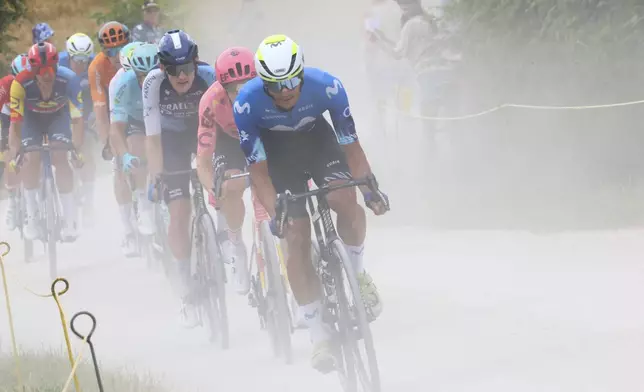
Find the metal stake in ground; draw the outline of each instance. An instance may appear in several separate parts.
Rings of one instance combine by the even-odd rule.
[[[86,311],[82,311],[75,314],[72,318],[70,322],[70,326],[73,333],[80,339],[87,342],[88,346],[89,345],[96,376],[99,389],[100,392],[104,391],[101,377],[97,359],[94,348],[91,338],[96,328],[97,323],[94,315]],[[84,336],[76,330],[74,323],[78,317],[83,315],[87,316],[91,319],[92,325],[88,334]]]

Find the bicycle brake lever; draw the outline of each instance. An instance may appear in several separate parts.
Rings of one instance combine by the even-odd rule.
[[[286,221],[287,216],[288,200],[287,198],[290,193],[288,190],[286,193],[282,193],[278,195],[276,203],[276,221],[278,234],[278,237],[282,238],[284,234],[284,228]]]

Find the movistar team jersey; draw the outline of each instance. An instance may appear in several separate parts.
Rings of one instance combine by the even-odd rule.
[[[266,160],[266,154],[260,136],[262,130],[273,132],[308,132],[314,129],[316,121],[324,121],[322,116],[324,112],[328,111],[334,126],[337,140],[339,144],[344,145],[350,144],[358,140],[346,92],[340,80],[332,75],[317,68],[305,67],[303,76],[304,80],[301,89],[301,94],[295,106],[289,111],[280,110],[275,106],[272,98],[265,92],[262,79],[257,77],[246,83],[240,92],[233,106],[234,118],[239,131],[241,146],[245,154],[248,165]]]
[[[59,55],[59,66],[63,66],[67,68],[71,69],[70,62],[70,57],[68,53],[69,52],[60,52]],[[85,72],[78,76],[83,80],[87,80],[88,79],[88,75],[87,70]],[[94,55],[93,54],[90,58],[90,64],[93,59],[94,59]]]
[[[146,131],[146,135],[157,135],[163,131],[176,132],[191,131],[196,133],[198,128],[198,110],[201,97],[215,80],[215,72],[213,66],[198,64],[196,74],[192,85],[186,94],[180,95],[174,90],[166,76],[165,72],[160,69],[155,69],[149,72],[143,84],[143,113]]]
[[[143,113],[142,90],[139,84],[135,71],[120,69],[110,83],[109,89],[110,109],[110,123],[121,122],[128,122],[130,117],[137,121],[143,122]]]

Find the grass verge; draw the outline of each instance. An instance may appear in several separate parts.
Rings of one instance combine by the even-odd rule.
[[[25,387],[24,392],[61,392],[72,368],[65,354],[54,351],[42,351],[34,352],[22,352],[20,357],[21,373]],[[132,392],[169,392],[169,389],[160,382],[149,375],[138,375],[134,373],[125,371],[111,371],[101,368],[101,375],[105,391]],[[3,352],[0,356],[0,392],[22,392],[19,387],[15,372],[15,363],[13,357],[9,354]],[[88,357],[77,369],[81,390],[85,392],[98,391],[97,381],[91,361]],[[74,392],[73,381],[67,391]],[[85,354],[89,356],[89,351]]]

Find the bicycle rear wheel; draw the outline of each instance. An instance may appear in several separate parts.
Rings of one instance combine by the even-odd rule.
[[[205,316],[205,320],[208,325],[211,343],[218,340],[222,349],[227,349],[229,345],[229,330],[225,286],[225,272],[221,250],[216,235],[215,224],[209,213],[205,212],[193,218],[193,237],[194,245],[193,249],[196,253],[197,266],[196,266],[200,289],[200,305]]]
[[[291,340],[292,328],[292,323],[286,291],[287,278],[282,274],[281,261],[277,251],[277,245],[274,237],[270,230],[268,221],[262,221],[260,224],[260,229],[262,248],[262,253],[264,258],[268,289],[267,292],[267,317],[269,325],[269,330],[272,329],[271,338],[274,339],[273,345],[277,356],[282,356],[287,364],[291,364],[293,360]]]
[[[346,381],[344,386],[346,391],[380,392],[381,388],[380,381],[380,376],[373,339],[355,271],[350,261],[343,244],[337,239],[331,242],[331,248],[340,263],[340,268],[333,268],[336,272],[336,291],[339,308],[339,326],[341,337],[341,345]]]
[[[16,196],[18,205],[18,209],[15,213],[17,214],[16,221],[16,225],[19,230],[22,241],[23,239],[24,253],[24,259],[25,263],[33,262],[33,241],[28,239],[24,235],[24,227],[26,216],[25,212],[26,210],[26,203],[24,197],[23,189],[21,185],[17,190],[17,194]]]

